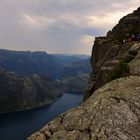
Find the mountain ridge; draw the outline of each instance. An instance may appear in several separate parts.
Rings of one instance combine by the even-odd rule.
[[[0,69],[0,113],[4,113],[11,112],[27,110],[33,108],[51,104],[60,96],[64,94],[65,88],[58,82],[53,80],[45,75],[39,75],[35,74],[30,76],[22,76],[13,72],[8,71],[4,69]]]

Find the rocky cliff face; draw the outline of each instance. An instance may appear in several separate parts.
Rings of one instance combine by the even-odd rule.
[[[131,14],[128,15],[122,18],[118,24],[108,33],[106,37],[102,37],[96,38],[93,48],[92,53],[91,59],[91,63],[93,70],[91,74],[88,86],[86,90],[84,98],[85,100],[89,98],[95,90],[107,83],[113,80],[118,78],[127,76],[132,75],[134,74],[134,70],[132,70],[132,62],[133,63],[139,67],[138,63],[140,62],[137,59],[139,58],[139,52],[140,46],[139,41],[132,41],[131,43],[125,42],[127,43],[122,43],[123,39],[126,38],[126,34],[130,34],[129,35],[130,38],[134,33],[135,35],[140,33],[140,8],[139,8]],[[137,61],[137,65],[136,63],[136,60]],[[135,65],[135,70],[136,68],[136,66]]]
[[[119,40],[116,29],[123,34],[124,30],[128,30],[125,32],[130,34],[136,31],[139,32],[139,28],[140,24],[136,24],[140,19],[140,8],[122,19],[118,25],[105,37],[101,38],[96,38],[92,53],[91,62],[93,70],[90,76],[90,80],[87,88],[85,94],[84,100],[87,100],[78,107],[67,112],[61,115],[57,118],[48,124],[38,132],[29,137],[28,140],[139,140],[140,138],[140,74],[140,41],[132,41],[131,43],[127,43],[121,44],[121,40],[124,36]],[[125,23],[125,21],[130,23],[129,27]],[[130,30],[130,24],[131,26],[131,33]]]
[[[43,105],[47,105],[55,101],[57,97],[62,95],[64,91],[65,90],[61,84],[57,82],[52,80],[46,76],[44,75],[33,75],[29,77],[30,76],[20,76],[17,74],[16,73],[7,71],[3,69],[0,69],[0,113],[15,111],[25,110],[31,108],[38,107]]]

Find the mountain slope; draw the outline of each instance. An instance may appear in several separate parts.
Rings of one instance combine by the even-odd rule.
[[[73,77],[84,73],[85,74],[89,74],[91,70],[90,64],[90,60],[89,59],[86,59],[82,60],[76,61],[68,65],[64,66],[64,67],[61,73],[61,77]]]
[[[3,50],[1,48],[0,53],[0,67],[6,69],[10,71],[13,71],[20,74],[25,75],[29,75],[37,73],[38,74],[44,74],[48,75],[55,78],[56,72],[55,68],[56,70],[57,63],[53,56],[49,55],[45,52],[31,52],[29,51],[25,52],[21,51],[17,51]]]
[[[21,76],[13,72],[10,72],[3,69],[0,69],[0,113],[8,112],[25,110],[28,109],[45,105],[47,105],[55,101],[57,97],[62,95],[63,94],[65,90],[61,84],[57,82],[52,80],[46,76],[44,75],[33,75],[29,77],[30,76]]]
[[[13,71],[19,74],[25,75],[38,74],[45,74],[55,79],[57,78],[61,78],[61,74],[64,67],[64,66],[72,63],[78,61],[88,58],[89,58],[89,56],[77,55],[72,55],[66,56],[68,55],[47,54],[46,52],[42,52],[36,51],[38,52],[24,51],[16,51],[0,49],[0,68],[2,68],[6,69],[10,71]]]

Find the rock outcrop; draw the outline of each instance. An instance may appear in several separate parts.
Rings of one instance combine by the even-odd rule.
[[[118,79],[107,84],[98,90],[85,102],[82,105],[63,114],[48,124],[38,132],[29,137],[28,140],[139,140],[140,138],[140,100],[140,76],[133,76],[131,77]]]
[[[134,33],[135,35],[140,34],[140,8],[139,8],[132,13],[122,18],[118,24],[108,33],[106,37],[99,37],[95,39],[95,42],[93,47],[91,59],[91,63],[93,70],[90,77],[89,83],[84,96],[84,100],[88,99],[93,93],[96,90],[105,84],[115,79],[131,75],[135,75],[134,73],[138,74],[139,64],[138,66],[139,60],[139,56],[138,52],[140,49],[140,45],[139,41],[132,41],[131,43],[126,40],[126,43],[122,43],[123,39],[126,38],[126,33],[127,35],[128,33],[130,38]],[[135,65],[135,68],[132,67]]]
[[[107,38],[112,41],[118,43],[122,43],[125,36],[125,38],[126,38],[133,34],[139,34],[140,32],[140,7],[132,13],[122,18],[119,22],[112,30],[113,31],[109,31],[107,34]]]
[[[91,64],[93,68],[87,88],[85,94],[84,98],[85,102],[84,102],[78,107],[68,111],[64,113],[57,118],[50,122],[38,132],[30,136],[27,140],[140,140],[140,45],[139,41],[134,41],[127,43],[121,44],[121,40],[125,37],[125,33],[131,34],[135,32],[139,32],[140,26],[139,22],[140,20],[140,7],[134,13],[130,14],[122,19],[119,23],[112,31],[108,33],[107,37],[102,37],[96,38],[95,43],[93,49],[91,60]],[[119,37],[120,33],[123,36]],[[129,26],[126,24],[129,23]]]
[[[62,85],[62,84],[51,79],[44,75],[35,75],[35,74],[29,77],[30,76],[21,76],[13,72],[10,72],[3,69],[0,69],[0,113],[10,112],[15,111],[19,111],[28,109],[45,105],[47,105],[53,102],[60,96],[64,93],[65,89]]]

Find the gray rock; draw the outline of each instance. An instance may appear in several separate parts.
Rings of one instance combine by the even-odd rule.
[[[121,78],[111,82],[100,88],[85,102],[80,106],[65,113],[60,116],[53,121],[49,123],[42,129],[38,132],[42,134],[49,140],[98,140],[96,139],[105,140],[140,140],[140,121],[139,123],[140,117],[140,76],[132,76],[128,78]],[[29,140],[36,140],[36,134],[34,134],[27,139]],[[46,131],[52,134],[46,137]]]

